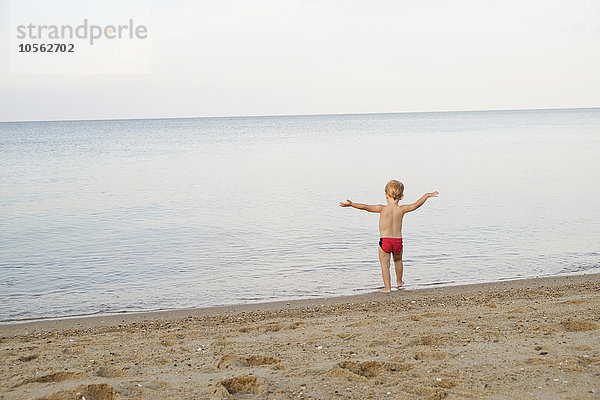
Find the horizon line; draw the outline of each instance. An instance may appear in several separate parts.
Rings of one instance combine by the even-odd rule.
[[[476,112],[497,112],[520,111],[540,111],[563,110],[575,110],[600,109],[600,105],[595,107],[561,107],[539,108],[505,109],[458,110],[419,111],[378,112],[335,113],[299,114],[262,114],[219,116],[191,116],[169,117],[143,117],[121,118],[73,119],[39,120],[8,120],[0,121],[0,123],[15,123],[38,122],[83,122],[106,121],[125,121],[148,120],[192,119],[196,119],[257,118],[297,117],[337,116],[364,115],[409,114],[424,114],[447,113]]]

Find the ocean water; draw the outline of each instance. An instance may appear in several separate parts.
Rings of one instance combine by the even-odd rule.
[[[8,321],[127,311],[160,310],[372,292],[383,285],[377,255],[377,215],[337,206],[344,199],[373,204],[385,202],[383,188],[390,178],[405,182],[405,203],[416,201],[425,192],[438,190],[441,194],[404,218],[404,251],[406,288],[491,281],[527,277],[600,272],[600,109],[260,117],[0,123],[0,321]]]

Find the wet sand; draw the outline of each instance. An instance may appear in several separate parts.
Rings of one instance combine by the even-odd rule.
[[[375,293],[357,296],[142,314],[129,314],[0,325],[0,398],[5,399],[216,399],[480,399],[599,399],[600,392],[600,274],[595,274],[392,292],[388,294]]]

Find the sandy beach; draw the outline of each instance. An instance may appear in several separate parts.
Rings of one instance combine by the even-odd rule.
[[[594,274],[447,287],[358,296],[140,314],[127,314],[0,325],[1,383],[0,398],[7,399],[251,399],[460,399],[464,398],[515,399],[600,399],[600,275]]]

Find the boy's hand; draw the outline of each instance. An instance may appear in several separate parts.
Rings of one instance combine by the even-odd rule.
[[[350,200],[346,200],[346,202],[341,202],[338,204],[342,207],[347,207],[351,206],[352,202]]]
[[[437,197],[439,194],[439,192],[435,191],[431,193],[427,193],[427,197],[429,198],[430,197]]]

